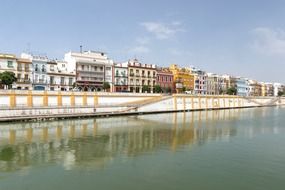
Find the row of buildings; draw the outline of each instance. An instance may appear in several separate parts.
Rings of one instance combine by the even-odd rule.
[[[99,91],[106,90],[105,84],[108,83],[109,88],[107,90],[113,92],[129,92],[140,93],[144,92],[153,93],[161,89],[163,92],[172,93],[180,93],[185,92],[191,94],[214,95],[225,94],[230,87],[236,89],[237,95],[244,96],[277,96],[280,91],[285,93],[284,85],[277,83],[265,83],[241,77],[236,77],[228,75],[220,75],[206,72],[193,67],[181,68],[177,65],[173,64],[168,67],[158,67],[158,65],[141,63],[136,59],[131,59],[125,62],[118,63],[109,58],[106,53],[94,51],[86,51],[82,52],[69,52],[65,54],[63,60],[49,59],[45,56],[40,56],[24,53],[19,57],[12,54],[0,54],[0,72],[9,71],[14,72],[17,80],[11,88],[21,90],[33,90],[70,91],[74,90],[79,91]]]

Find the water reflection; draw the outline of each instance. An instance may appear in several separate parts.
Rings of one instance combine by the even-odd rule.
[[[269,112],[275,114],[279,113],[277,109],[265,109],[231,110],[177,113],[139,116],[106,118],[95,119],[69,120],[35,123],[17,123],[6,125],[2,123],[0,130],[0,171],[4,172],[27,169],[30,167],[41,166],[47,164],[57,164],[68,170],[79,167],[94,168],[100,168],[104,167],[110,163],[114,157],[134,157],[142,155],[154,153],[158,151],[164,150],[176,152],[180,149],[187,149],[191,150],[191,145],[195,145],[199,146],[211,141],[228,141],[231,137],[240,135],[250,137],[255,134],[269,132],[274,133],[278,133],[283,130],[277,127],[268,127],[268,123],[263,121],[259,123],[259,118],[264,118]],[[248,121],[253,120],[259,124],[257,127],[248,123]]]

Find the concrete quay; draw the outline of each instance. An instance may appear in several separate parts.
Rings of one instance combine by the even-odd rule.
[[[74,118],[97,117],[142,114],[148,114],[170,112],[195,111],[206,110],[231,109],[258,107],[285,105],[285,98],[275,97],[246,97],[222,95],[210,95],[204,96],[180,94],[167,95],[157,94],[143,94],[126,93],[84,92],[67,92],[45,91],[10,91],[0,91],[0,122],[31,120],[44,120],[61,119]]]

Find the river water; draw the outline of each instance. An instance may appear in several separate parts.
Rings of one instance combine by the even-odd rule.
[[[49,190],[53,189],[68,190],[89,190],[94,189],[107,190],[145,190],[149,189],[160,190],[186,189],[233,190],[283,190],[285,186],[285,108],[279,107],[243,109],[145,115],[135,116],[41,122],[33,122],[0,124],[0,190]]]

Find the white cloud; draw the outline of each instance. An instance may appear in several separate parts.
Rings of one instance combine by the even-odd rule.
[[[144,22],[140,24],[147,30],[145,31],[147,31],[155,35],[156,38],[161,40],[164,39],[168,39],[176,34],[177,32],[184,31],[184,30],[180,28],[181,24],[181,22],[175,21],[170,24],[166,24],[159,22]]]
[[[253,49],[258,52],[263,54],[270,55],[284,55],[285,57],[285,31],[280,29],[274,30],[269,28],[263,27],[258,27],[260,28],[255,28],[252,32],[254,36],[254,41],[252,44]]]
[[[141,45],[134,47],[130,49],[129,48],[129,53],[139,53],[137,54],[144,53],[148,53],[150,51],[148,47]]]

